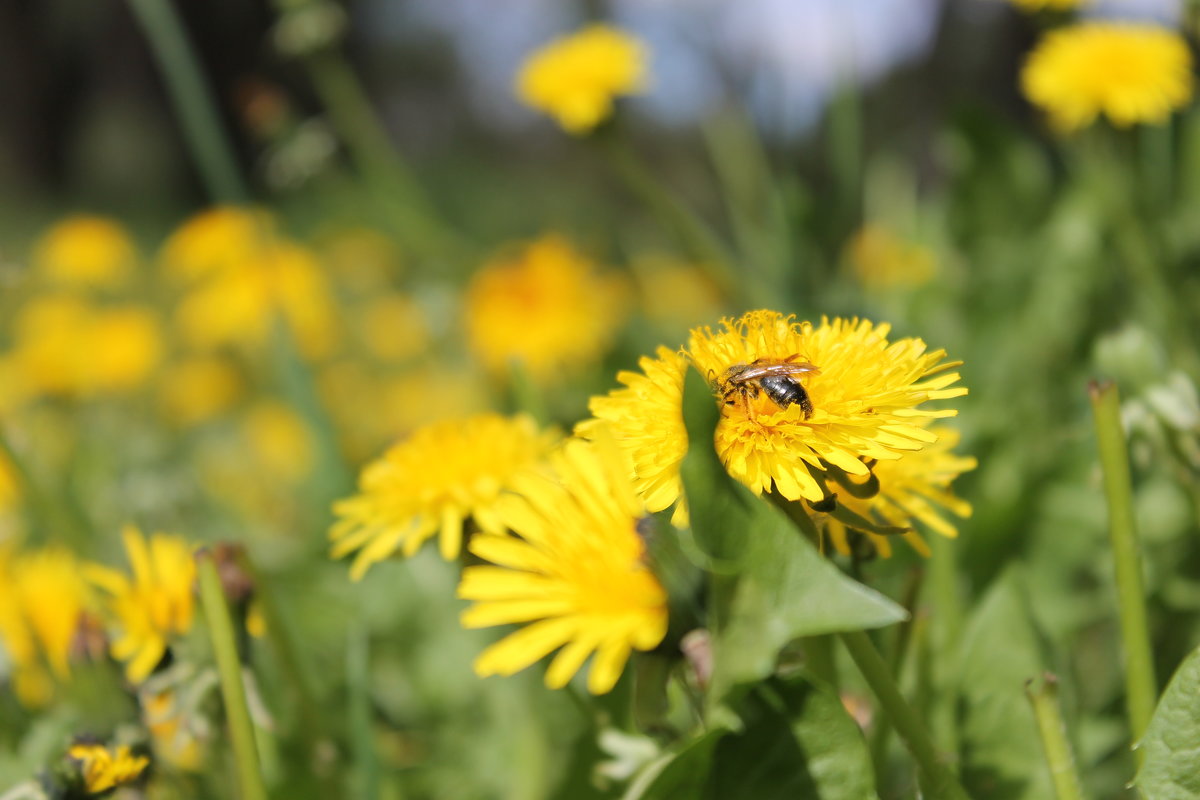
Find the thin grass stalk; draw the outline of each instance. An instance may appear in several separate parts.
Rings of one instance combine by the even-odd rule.
[[[267,796],[255,739],[255,734],[248,707],[234,628],[215,560],[210,550],[203,550],[196,555],[200,598],[205,620],[215,655],[237,774],[240,800],[266,800]]]
[[[349,695],[348,712],[354,763],[357,775],[356,796],[368,800],[374,800],[380,796],[381,777],[378,757],[375,750],[371,719],[372,713],[370,690],[369,655],[369,641],[367,631],[360,625],[353,625],[348,633],[346,657],[347,681]]]
[[[895,729],[916,761],[922,775],[926,791],[934,800],[969,800],[969,796],[937,751],[930,735],[923,724],[902,696],[884,660],[864,630],[839,634],[855,663],[878,700],[884,717]]]
[[[179,18],[169,0],[128,0],[131,9],[149,43],[165,82],[168,93],[182,127],[183,135],[211,199],[216,202],[241,203],[246,201],[250,194],[242,178],[233,149],[222,126],[215,102]]]
[[[1057,800],[1084,800],[1084,796],[1058,698],[1058,681],[1055,675],[1046,672],[1040,689],[1034,690],[1032,680],[1027,683],[1025,693],[1033,708],[1047,762],[1055,789]]]
[[[1119,394],[1115,383],[1091,383],[1089,388],[1109,515],[1110,539],[1114,564],[1121,634],[1125,665],[1126,705],[1130,723],[1133,745],[1137,743],[1147,729],[1157,701],[1157,686],[1148,623],[1142,572],[1140,547],[1134,513],[1128,451],[1121,422]],[[1135,749],[1135,755],[1140,765],[1141,753]]]

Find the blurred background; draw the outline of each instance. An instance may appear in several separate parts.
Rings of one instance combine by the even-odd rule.
[[[958,429],[980,466],[955,484],[975,508],[954,545],[964,607],[984,596],[1006,569],[1022,571],[1039,631],[1065,674],[1086,674],[1068,705],[1086,733],[1079,750],[1097,797],[1119,797],[1129,761],[1112,714],[1120,702],[1108,592],[1105,529],[1086,388],[1091,377],[1116,378],[1123,394],[1165,675],[1200,636],[1200,407],[1195,386],[1200,374],[1200,119],[1193,105],[1164,125],[1118,129],[1103,122],[1069,136],[1054,131],[1020,92],[1021,65],[1044,31],[1069,23],[1076,11],[1030,11],[1001,0],[503,0],[361,0],[343,5],[304,1],[179,0],[164,17],[161,2],[14,1],[0,4],[0,415],[9,478],[0,469],[0,542],[66,543],[82,558],[119,563],[122,524],[242,542],[272,579],[324,706],[363,684],[389,797],[611,797],[560,757],[568,739],[584,764],[596,748],[569,697],[544,691],[537,675],[477,681],[468,664],[491,634],[458,629],[453,567],[424,552],[410,564],[385,564],[356,585],[326,555],[331,502],[352,493],[359,468],[422,423],[484,410],[531,410],[567,431],[639,356],[682,345],[689,328],[764,305],[817,322],[823,315],[868,316],[964,361]],[[513,78],[531,50],[596,18],[641,38],[649,53],[649,85],[590,136],[572,136],[516,98]],[[580,344],[514,376],[488,344],[484,269],[522,259],[578,267],[582,290],[534,281],[530,308],[560,307]],[[52,731],[120,716],[76,698],[43,716],[8,696],[0,708],[0,782],[30,773]],[[985,762],[970,765],[979,797],[1034,797],[1002,779],[1030,737],[966,721]],[[1153,21],[1195,40],[1196,10],[1179,0],[1095,0],[1078,15]],[[865,565],[869,580],[897,596],[922,559],[909,552]],[[220,796],[203,777],[180,778],[176,796]],[[345,662],[347,619],[366,648],[369,662]],[[282,736],[271,762],[284,783],[295,743]],[[177,72],[181,37],[193,47],[198,73]],[[286,725],[294,715],[264,680],[266,702]],[[299,778],[290,796],[321,796]],[[358,722],[339,720],[334,740]]]

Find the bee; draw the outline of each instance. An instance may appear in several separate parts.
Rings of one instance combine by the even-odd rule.
[[[813,408],[810,397],[797,376],[820,372],[817,366],[798,360],[799,354],[794,354],[784,359],[759,358],[749,363],[735,364],[726,369],[717,385],[723,399],[728,406],[734,404],[736,396],[740,396],[745,403],[751,398],[757,398],[760,390],[782,409],[796,403],[800,406],[806,419],[812,416]]]

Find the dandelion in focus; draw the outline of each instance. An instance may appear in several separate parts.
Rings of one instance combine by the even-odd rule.
[[[1026,98],[1047,112],[1053,125],[1064,132],[1089,126],[1101,113],[1120,128],[1138,124],[1164,124],[1171,113],[1187,105],[1193,94],[1192,59],[1186,40],[1175,31],[1152,25],[1127,23],[1089,22],[1051,31],[1040,42],[1027,59],[1020,78]]]
[[[98,796],[115,788],[135,781],[149,765],[149,759],[144,756],[134,756],[128,746],[122,745],[112,749],[100,744],[88,743],[79,743],[69,747],[68,757],[78,763],[84,789],[89,795]]]
[[[911,528],[917,523],[942,536],[956,539],[958,531],[949,514],[965,519],[973,513],[970,503],[954,494],[950,485],[963,473],[974,469],[978,464],[974,457],[953,453],[960,440],[960,434],[954,429],[936,426],[929,429],[937,441],[918,451],[907,453],[896,460],[875,462],[871,470],[880,489],[871,498],[859,498],[848,492],[839,492],[837,502],[873,522],[884,525]],[[826,528],[836,549],[843,554],[850,554],[847,526],[835,519],[827,518]],[[911,530],[901,535],[919,554],[928,556],[931,552],[919,532]],[[891,555],[890,537],[867,533],[880,553],[886,557]]]
[[[110,288],[122,285],[132,273],[138,258],[135,244],[123,226],[117,221],[97,216],[79,215],[66,218],[47,230],[35,244],[33,262],[36,269],[55,285],[76,288]]]
[[[475,661],[475,671],[481,676],[514,674],[558,649],[544,677],[549,688],[562,688],[594,653],[586,684],[593,694],[605,693],[615,685],[633,649],[650,650],[663,640],[667,627],[667,594],[644,561],[644,547],[636,526],[646,512],[630,481],[624,457],[610,441],[588,442],[574,438],[550,457],[554,477],[528,472],[512,483],[515,494],[506,495],[498,505],[498,516],[517,536],[495,531],[480,534],[471,539],[470,550],[493,565],[468,567],[463,574],[458,596],[474,602],[462,615],[463,625],[473,628],[522,623],[523,627],[485,650]]]
[[[467,335],[472,350],[487,368],[497,374],[505,374],[515,360],[535,379],[546,382],[564,371],[576,370],[600,359],[609,346],[625,313],[626,287],[619,277],[597,273],[595,265],[560,236],[548,235],[527,244],[514,253],[493,259],[475,274],[466,292],[465,306]]]
[[[111,646],[112,655],[126,664],[126,675],[135,685],[145,680],[164,657],[172,637],[188,632],[192,625],[195,603],[193,592],[195,569],[192,546],[181,536],[156,533],[148,541],[141,532],[130,526],[123,531],[124,546],[132,569],[132,576],[98,564],[88,565],[85,576],[108,596],[107,611],[119,633]]]
[[[540,432],[532,418],[523,415],[509,418],[494,414],[483,414],[460,420],[447,420],[427,425],[387,451],[382,458],[367,465],[360,478],[359,495],[338,502],[334,509],[339,519],[330,532],[334,559],[358,551],[351,568],[351,578],[359,580],[370,566],[399,552],[409,558],[425,541],[437,534],[440,554],[446,559],[455,559],[460,551],[464,521],[470,517],[483,531],[502,531],[496,508],[502,494],[519,474],[538,465],[558,437],[552,432]]]
[[[812,413],[799,402],[781,406],[765,390],[734,392],[724,398],[723,415],[716,432],[716,449],[729,473],[759,494],[773,489],[789,500],[821,501],[825,493],[810,470],[821,471],[827,462],[856,477],[869,474],[863,459],[891,460],[935,442],[937,437],[916,423],[925,418],[954,416],[954,410],[934,411],[917,407],[925,401],[963,396],[968,390],[953,386],[960,376],[950,370],[962,362],[944,362],[944,350],[929,352],[921,339],[909,338],[888,342],[889,325],[854,319],[823,320],[818,328],[774,311],[752,311],[737,320],[722,320],[722,329],[696,328],[691,333],[687,350],[700,372],[716,382],[728,384],[727,371],[735,365],[749,365],[761,359],[778,362],[794,359],[817,368],[799,378]]]
[[[573,34],[554,40],[529,56],[519,71],[516,81],[516,91],[521,100],[531,107],[553,116],[567,133],[586,134],[611,115],[615,97],[643,92],[647,82],[646,47],[636,38],[608,25],[592,24]]]
[[[860,229],[849,242],[846,249],[846,259],[859,283],[869,289],[911,288],[923,285],[933,277],[936,271],[936,263],[932,251],[916,243],[906,241],[885,227],[875,224],[869,224]]]
[[[70,675],[71,646],[83,613],[91,602],[81,578],[81,567],[70,552],[60,547],[17,553],[10,548],[0,547],[0,642],[6,659],[12,666],[12,685],[18,700],[28,708],[38,708],[48,703],[53,697],[56,681],[65,681]]]
[[[638,361],[641,372],[622,371],[616,377],[625,387],[591,399],[588,406],[594,418],[580,422],[575,433],[591,439],[605,429],[626,453],[635,487],[650,512],[657,512],[672,506],[683,495],[679,469],[688,447],[688,438],[682,415],[683,382],[688,365],[687,356],[660,346],[655,358],[643,357]],[[679,505],[675,522],[682,524],[684,513]]]

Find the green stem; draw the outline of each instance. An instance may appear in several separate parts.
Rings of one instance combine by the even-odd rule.
[[[200,598],[206,623],[216,659],[232,747],[237,770],[240,800],[266,800],[267,795],[262,776],[252,723],[247,702],[233,624],[213,555],[207,548],[196,555]]]
[[[876,696],[885,715],[917,762],[930,797],[948,800],[970,800],[968,795],[937,751],[929,734],[901,694],[886,664],[864,631],[842,632],[841,638],[855,663]]]
[[[907,656],[917,618],[916,608],[921,595],[924,573],[920,570],[915,570],[910,574],[904,594],[902,605],[908,613],[906,620],[894,627],[894,639],[888,653],[887,664],[890,674],[900,676]],[[891,729],[889,726],[879,725],[876,730],[869,744],[877,775],[883,774]]]
[[[375,751],[371,720],[372,716],[370,688],[368,635],[361,625],[352,626],[348,634],[346,660],[349,697],[348,708],[349,721],[356,771],[359,777],[355,796],[371,800],[380,796],[380,778],[379,761]]]
[[[831,634],[804,637],[803,641],[805,658],[805,663],[811,673],[835,691],[841,687],[837,672],[834,645],[834,638]]]
[[[931,594],[939,624],[939,636],[938,647],[944,652],[953,652],[957,647],[963,626],[962,600],[959,589],[959,576],[957,566],[957,542],[941,536],[933,538],[931,546],[932,554],[929,560],[931,579]]]
[[[1083,800],[1081,782],[1077,773],[1072,749],[1066,735],[1066,728],[1058,699],[1058,681],[1056,675],[1045,673],[1040,691],[1035,691],[1032,686],[1033,680],[1026,683],[1026,695],[1032,705],[1046,757],[1058,800]]]
[[[221,126],[212,95],[199,67],[197,58],[186,36],[184,29],[169,0],[127,0],[149,43],[165,80],[169,96],[182,125],[184,137],[211,198],[216,202],[241,203],[247,200],[249,192],[241,177],[233,149]]]
[[[4,432],[0,429],[0,459],[8,462],[17,487],[19,499],[23,502],[30,526],[39,533],[44,540],[48,541],[58,537],[66,538],[79,545],[86,543],[92,538],[90,521],[84,516],[77,502],[67,496],[67,487],[61,487],[62,499],[55,501],[52,495],[39,485],[21,454],[12,447]]]
[[[1135,523],[1128,453],[1120,416],[1120,399],[1116,385],[1108,381],[1102,384],[1092,383],[1089,388],[1109,514],[1110,535],[1118,596],[1121,633],[1125,661],[1126,702],[1134,745],[1138,742],[1149,724],[1156,703],[1157,687],[1147,618],[1139,542]],[[1140,764],[1142,751],[1135,749],[1135,756]]]
[[[517,411],[530,415],[540,425],[544,426],[549,423],[550,417],[541,389],[524,364],[518,359],[512,359],[509,363],[509,378],[512,401]]]

